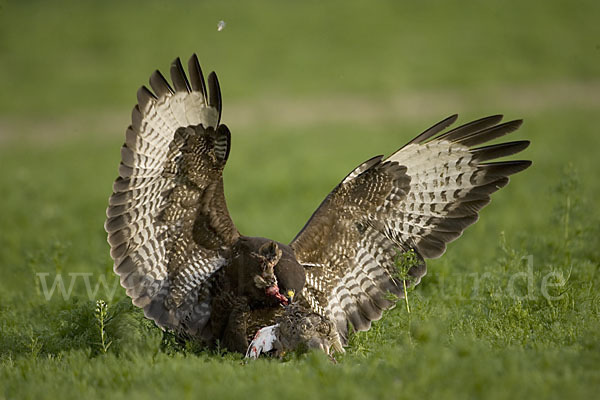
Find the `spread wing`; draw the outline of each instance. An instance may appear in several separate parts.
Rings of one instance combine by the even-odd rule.
[[[225,125],[219,125],[221,110],[220,90],[216,75],[212,72],[208,78],[208,92],[196,54],[188,62],[189,81],[178,58],[171,64],[172,87],[158,70],[149,78],[153,93],[144,86],[137,93],[138,101],[132,112],[132,123],[126,131],[126,141],[121,150],[122,158],[107,211],[106,229],[115,271],[120,277],[121,284],[136,306],[143,308],[145,315],[162,327],[182,330],[194,334],[201,330],[210,315],[210,290],[211,276],[228,262],[228,250],[239,234],[229,215],[224,197],[222,174],[230,150],[230,133]]]
[[[398,277],[395,263],[399,252],[414,250],[418,261],[409,271],[411,284],[417,284],[426,272],[424,258],[436,258],[444,253],[447,243],[458,238],[466,227],[477,221],[479,211],[490,202],[490,195],[508,183],[508,176],[529,167],[530,161],[486,162],[493,159],[514,154],[529,146],[529,141],[511,142],[481,147],[477,146],[516,130],[521,124],[521,120],[499,124],[503,116],[493,116],[474,121],[449,131],[441,133],[458,118],[455,114],[425,131],[399,150],[385,159],[381,156],[370,159],[357,167],[329,194],[290,245],[294,249],[298,261],[306,267],[306,284],[302,295],[314,311],[334,322],[343,342],[347,338],[348,321],[357,330],[368,330],[372,321],[380,318],[383,310],[393,305],[387,292],[403,297],[403,283]]]

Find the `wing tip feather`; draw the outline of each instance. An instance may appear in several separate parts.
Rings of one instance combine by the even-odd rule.
[[[175,92],[162,73],[157,69],[151,74],[149,79],[149,83],[152,89],[156,94],[160,99],[160,97],[169,96],[175,94]]]
[[[191,87],[184,70],[181,61],[178,56],[171,64],[170,71],[171,79],[175,88],[176,92],[182,92],[191,93]]]

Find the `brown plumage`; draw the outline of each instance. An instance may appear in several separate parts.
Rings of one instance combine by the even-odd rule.
[[[189,81],[178,58],[171,66],[172,87],[157,70],[150,78],[151,91],[143,86],[138,92],[138,103],[133,109],[131,126],[127,129],[119,172],[110,200],[105,224],[117,275],[133,302],[161,327],[210,344],[219,342],[236,351],[242,351],[257,328],[279,322],[280,341],[284,348],[299,346],[340,349],[346,344],[349,322],[355,330],[367,330],[394,302],[388,294],[402,295],[403,280],[398,277],[395,264],[398,254],[414,249],[418,261],[408,272],[410,285],[417,285],[426,272],[425,258],[439,257],[445,250],[446,244],[460,236],[465,228],[477,220],[479,210],[489,203],[491,194],[508,183],[508,176],[529,167],[530,161],[487,162],[526,149],[527,140],[476,147],[516,130],[522,121],[501,122],[502,116],[488,117],[445,131],[458,118],[454,115],[431,127],[387,158],[380,156],[369,159],[353,170],[326,198],[289,246],[262,238],[241,236],[230,218],[224,197],[222,173],[230,153],[231,137],[228,127],[220,123],[221,97],[216,73],[209,74],[207,86],[195,54],[188,63]],[[293,305],[283,308],[294,292]]]

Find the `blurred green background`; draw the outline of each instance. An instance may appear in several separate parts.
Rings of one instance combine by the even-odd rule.
[[[298,398],[300,389],[330,397],[363,398],[371,395],[409,397],[427,393],[448,397],[547,397],[569,395],[585,397],[599,389],[598,200],[600,85],[600,3],[596,1],[290,1],[6,1],[0,1],[0,273],[0,399],[43,394],[79,396],[84,392],[101,397],[173,392],[181,395],[243,393],[250,387],[254,395],[271,398],[273,381],[289,379],[289,388],[278,390],[288,398]],[[233,148],[225,173],[226,198],[234,221],[243,233],[290,241],[332,187],[356,165],[375,154],[389,154],[424,129],[452,113],[459,113],[462,122],[497,112],[526,122],[511,140],[530,139],[533,143],[523,156],[534,161],[533,167],[516,177],[482,213],[481,220],[452,245],[444,258],[429,262],[430,275],[415,291],[412,317],[397,308],[368,334],[359,335],[338,367],[315,355],[289,363],[259,362],[254,369],[216,356],[190,357],[157,353],[156,333],[113,332],[120,352],[90,359],[94,347],[93,303],[80,283],[72,291],[82,299],[78,306],[59,299],[45,302],[35,273],[85,272],[112,278],[112,266],[102,224],[135,94],[156,67],[165,72],[178,55],[184,61],[196,51],[206,73],[214,69],[220,78],[224,107],[222,120],[232,131]],[[563,289],[569,296],[560,304],[489,297],[483,302],[466,302],[459,296],[436,297],[442,289],[454,293],[470,290],[455,279],[457,273],[493,272],[499,286],[510,273],[522,272],[519,255],[534,255],[536,272],[559,271],[569,277]],[[69,328],[64,319],[82,327],[80,318],[92,318],[90,331]],[[135,341],[148,344],[134,355],[124,350]],[[109,308],[127,301],[120,287]],[[166,380],[182,383],[175,388],[159,382],[163,369]],[[71,382],[70,390],[59,386],[58,381]],[[225,29],[217,31],[218,21],[226,21]],[[236,385],[222,385],[235,376]]]

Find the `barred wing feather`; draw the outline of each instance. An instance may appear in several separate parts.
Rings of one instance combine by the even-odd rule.
[[[196,54],[188,62],[189,81],[178,58],[172,63],[170,72],[173,88],[158,70],[150,78],[151,91],[144,86],[137,92],[138,102],[132,112],[132,124],[127,130],[125,143],[122,148],[119,175],[114,184],[107,211],[106,229],[116,272],[133,303],[143,309],[146,316],[162,327],[197,335],[210,316],[210,278],[228,262],[228,249],[239,235],[229,215],[224,198],[222,174],[230,150],[230,133],[225,125],[220,125],[221,101],[219,85],[215,73],[208,76],[208,91]]]
[[[493,116],[474,121],[443,133],[458,118],[454,115],[429,128],[406,145],[385,159],[380,156],[367,161],[356,168],[329,194],[291,244],[299,262],[305,266],[307,278],[303,296],[312,310],[334,321],[341,339],[345,344],[349,321],[356,330],[368,330],[372,320],[380,319],[383,311],[394,304],[387,293],[403,296],[402,282],[396,273],[395,261],[399,252],[414,250],[418,261],[408,272],[412,279],[406,282],[415,286],[426,272],[425,258],[435,258],[443,254],[447,243],[459,237],[466,227],[476,222],[480,210],[490,202],[490,195],[508,183],[508,176],[523,170],[530,165],[530,161],[486,162],[490,160],[518,153],[528,146],[529,141],[518,141],[480,147],[475,147],[514,131],[521,125],[521,121],[501,122],[502,116]]]

